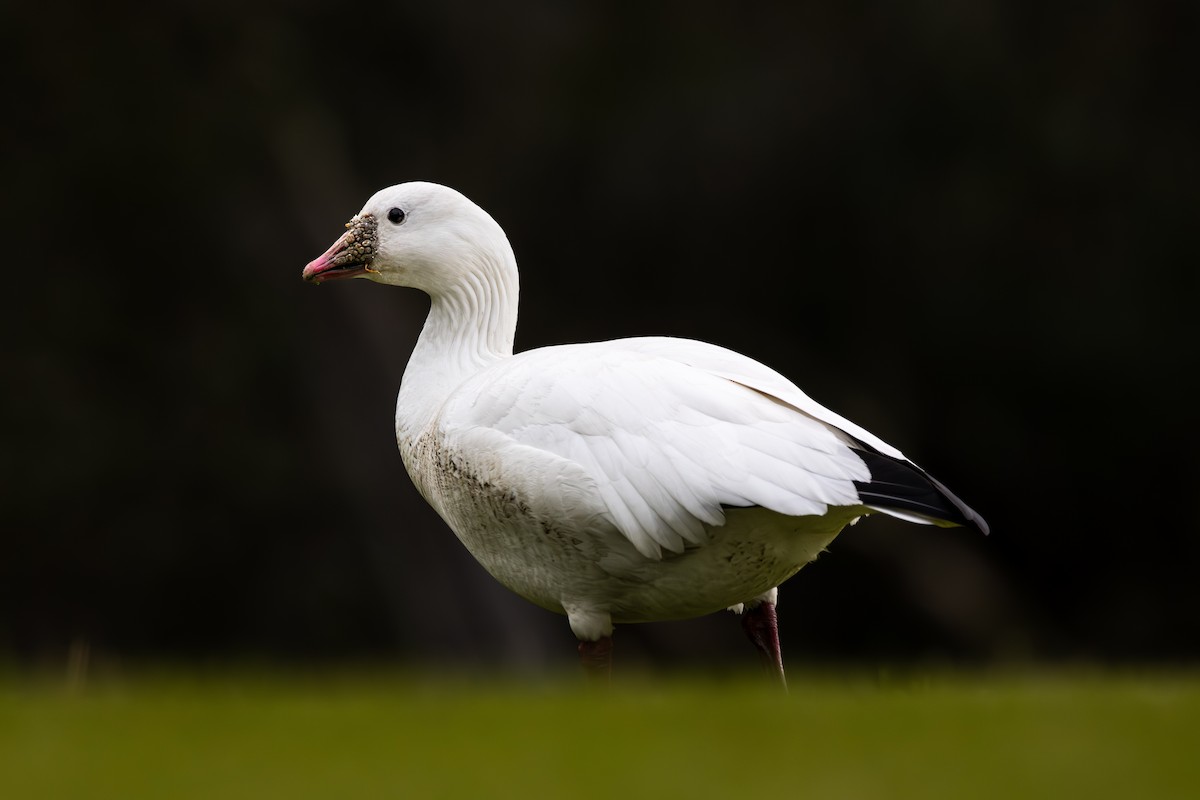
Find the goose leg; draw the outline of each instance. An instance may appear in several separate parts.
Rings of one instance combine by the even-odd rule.
[[[778,630],[776,608],[773,602],[763,601],[754,606],[746,608],[742,615],[742,623],[747,635],[760,652],[765,670],[779,682],[786,692],[787,685],[783,665]]]
[[[607,635],[593,641],[580,640],[578,647],[581,661],[585,674],[590,682],[598,684],[607,684],[611,676],[612,650],[613,646],[611,635]]]

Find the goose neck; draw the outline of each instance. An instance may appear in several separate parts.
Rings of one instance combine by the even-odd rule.
[[[477,268],[470,271],[455,285],[431,295],[431,305],[427,319],[402,380],[397,419],[407,410],[419,418],[421,407],[433,413],[462,381],[488,366],[512,355],[517,318],[518,283],[515,267],[499,264],[489,268]]]

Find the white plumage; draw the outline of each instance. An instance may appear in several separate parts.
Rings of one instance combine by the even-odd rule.
[[[777,586],[818,555],[845,525],[873,510],[934,524],[969,524],[987,532],[982,519],[890,445],[811,400],[785,377],[743,355],[699,341],[654,337],[543,348],[513,355],[518,286],[515,258],[501,228],[481,209],[452,189],[428,183],[406,183],[380,191],[369,200],[343,237],[304,270],[306,280],[358,277],[425,290],[432,298],[430,314],[401,383],[396,420],[397,441],[414,484],[482,565],[503,584],[541,606],[566,614],[587,662],[606,670],[612,623],[687,618],[729,607],[747,610],[747,630],[782,678],[773,614]]]

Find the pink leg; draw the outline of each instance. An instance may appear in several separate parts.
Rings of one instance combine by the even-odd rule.
[[[764,667],[769,674],[776,678],[786,691],[787,688],[780,647],[775,604],[765,601],[752,608],[746,609],[742,615],[743,628],[761,654]]]
[[[611,676],[612,651],[613,645],[611,636],[604,636],[595,641],[580,641],[578,648],[584,672],[590,682],[598,684],[607,684]]]

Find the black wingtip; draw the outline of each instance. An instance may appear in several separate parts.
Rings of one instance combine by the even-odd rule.
[[[914,513],[938,521],[974,528],[985,535],[990,534],[990,528],[984,519],[940,482],[911,462],[886,455],[863,443],[857,453],[864,461],[871,475],[870,481],[855,481],[860,499],[864,504]]]

